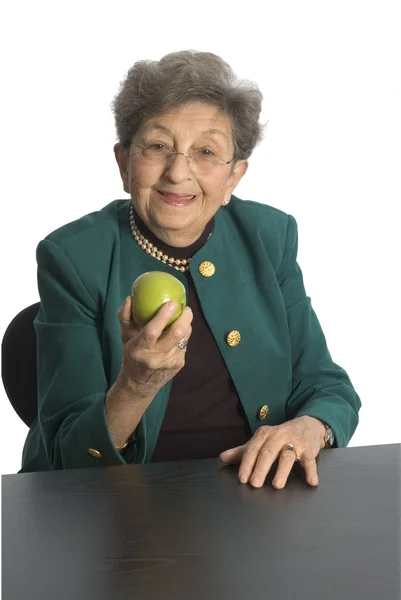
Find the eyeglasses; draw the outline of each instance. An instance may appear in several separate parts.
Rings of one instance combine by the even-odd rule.
[[[132,145],[139,148],[141,154],[145,159],[166,165],[169,160],[179,154],[181,154],[187,158],[188,165],[191,170],[200,173],[207,173],[217,168],[221,165],[230,165],[235,159],[228,161],[221,160],[221,158],[213,151],[207,148],[204,148],[193,150],[191,154],[176,151],[161,143],[155,143],[145,146],[133,143]]]

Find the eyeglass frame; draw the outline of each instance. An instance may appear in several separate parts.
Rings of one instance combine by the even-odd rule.
[[[188,166],[190,166],[189,158],[190,159],[194,158],[192,157],[194,156],[183,152],[178,152],[175,150],[170,150],[168,156],[174,155],[175,156],[180,154],[184,156],[188,159]],[[235,157],[229,161],[226,161],[218,160],[218,163],[228,165],[232,163],[237,160]],[[149,146],[145,146],[134,143],[132,143],[131,146],[135,146],[140,148],[145,149],[152,145],[153,144],[149,144]]]

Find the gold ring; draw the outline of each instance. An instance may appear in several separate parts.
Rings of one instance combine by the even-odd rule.
[[[296,461],[300,460],[298,458],[296,449],[294,445],[290,443],[289,443],[282,449],[282,453],[285,450],[289,449],[293,451],[295,454],[295,459]]]

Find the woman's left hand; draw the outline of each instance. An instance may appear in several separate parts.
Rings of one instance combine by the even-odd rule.
[[[254,487],[261,487],[274,462],[279,459],[277,470],[273,482],[273,486],[279,489],[284,487],[295,461],[299,460],[305,471],[307,484],[315,487],[318,483],[318,478],[316,458],[324,446],[325,426],[320,420],[309,416],[302,416],[277,426],[261,426],[247,444],[227,450],[220,454],[220,459],[226,464],[235,464],[240,463],[239,472],[239,479],[241,483],[249,483]],[[296,453],[287,447],[290,443],[295,447]]]

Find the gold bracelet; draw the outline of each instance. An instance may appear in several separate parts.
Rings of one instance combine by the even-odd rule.
[[[120,452],[122,452],[129,444],[129,440],[128,440],[123,444],[121,445],[116,447],[116,450]]]

